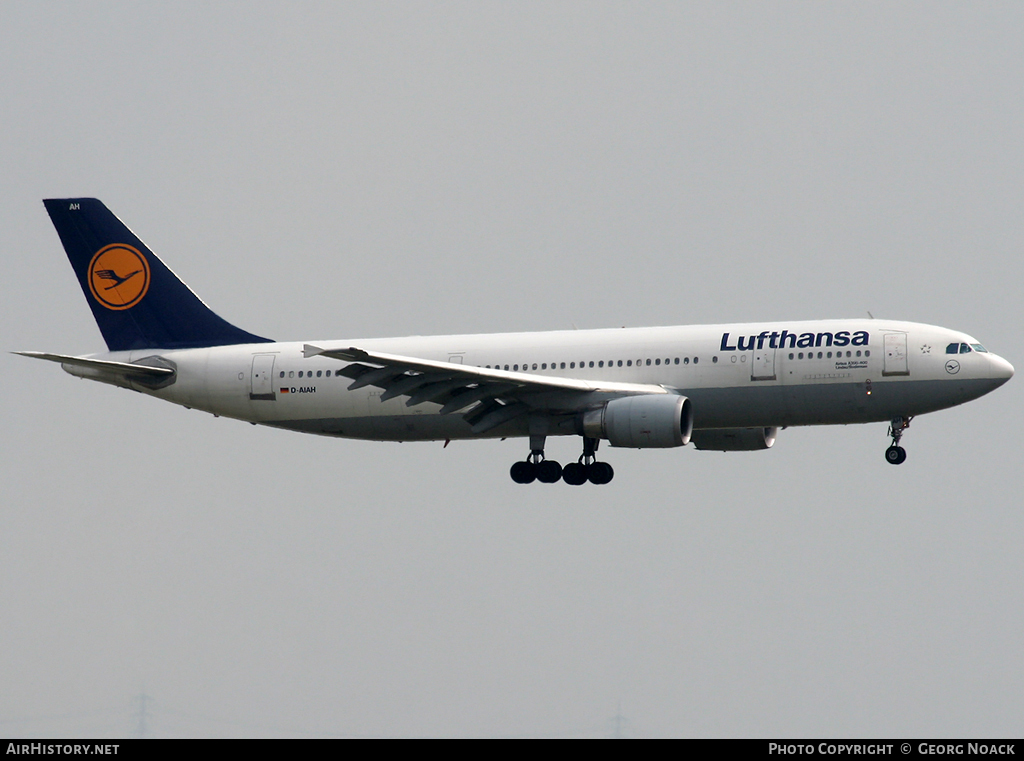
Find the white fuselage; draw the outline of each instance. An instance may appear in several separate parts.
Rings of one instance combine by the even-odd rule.
[[[979,345],[975,339],[960,332],[918,323],[860,319],[816,321],[370,339],[316,342],[327,349],[355,346],[368,350],[556,378],[571,378],[662,386],[687,396],[692,401],[695,430],[872,422],[925,413],[961,404],[991,391],[1010,378],[1014,370],[1006,360],[982,349],[947,354],[951,344]],[[303,358],[304,342],[280,342],[168,351],[153,349],[103,354],[96,358],[130,363],[157,356],[175,366],[174,383],[157,389],[131,382],[130,387],[177,404],[251,422],[319,434],[377,440],[427,440],[528,435],[526,418],[512,421],[477,435],[459,414],[439,415],[441,405],[429,402],[408,406],[403,395],[381,403],[381,389],[369,386],[348,390],[352,380],[335,372],[347,363],[322,356]],[[576,434],[568,407],[565,425],[552,427],[550,434]],[[69,372],[102,381],[102,375],[67,366]]]

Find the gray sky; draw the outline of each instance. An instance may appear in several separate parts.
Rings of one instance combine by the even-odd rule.
[[[1024,8],[1020,3],[513,3],[5,3],[0,6],[0,226],[4,256],[0,348],[86,353],[104,346],[40,199],[99,196],[225,319],[279,340],[865,316],[918,320],[967,331],[1021,368]],[[885,425],[785,430],[769,453],[607,452],[618,475],[609,487],[515,486],[506,473],[526,442],[395,444],[332,440],[248,426],[68,376],[54,366],[0,354],[8,395],[0,410],[0,736],[121,735],[132,731],[132,696],[151,695],[149,730],[157,736],[293,735],[602,735],[620,705],[635,736],[1019,736],[1024,708],[1022,399],[1019,380],[970,405],[918,418],[904,440],[910,459],[898,469],[884,463]],[[553,439],[547,453],[564,462],[578,455],[578,439]]]

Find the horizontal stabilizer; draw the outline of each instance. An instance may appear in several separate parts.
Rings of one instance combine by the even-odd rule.
[[[154,380],[173,376],[175,371],[169,367],[155,366],[93,359],[48,353],[28,351],[16,351],[12,354],[61,363],[65,367],[80,368],[108,372],[134,378]]]

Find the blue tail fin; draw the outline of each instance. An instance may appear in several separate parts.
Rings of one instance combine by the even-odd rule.
[[[149,248],[96,198],[44,199],[44,204],[58,233],[109,350],[114,351],[153,348],[173,349],[270,342],[231,325],[214,313],[151,252]]]

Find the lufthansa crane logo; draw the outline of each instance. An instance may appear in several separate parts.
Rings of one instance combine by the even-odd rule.
[[[147,293],[150,283],[150,267],[145,257],[135,248],[126,244],[111,244],[99,250],[94,256],[90,264],[88,272],[90,290],[94,298],[105,307],[112,310],[126,310],[138,304]]]

